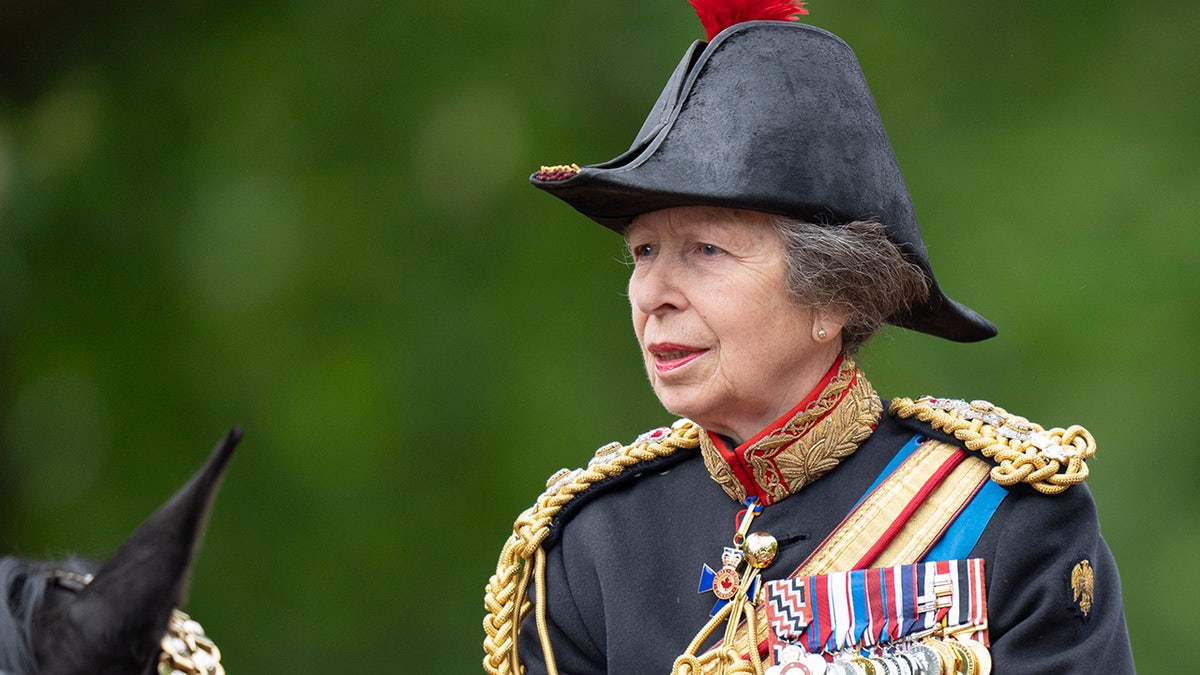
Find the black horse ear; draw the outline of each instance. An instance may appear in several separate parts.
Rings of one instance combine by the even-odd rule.
[[[173,609],[180,604],[186,595],[190,567],[222,476],[242,435],[240,428],[234,428],[218,444],[203,467],[183,487],[141,525],[96,572],[94,580],[80,591],[72,603],[52,616],[46,616],[34,645],[43,675],[55,675],[71,673],[122,674],[150,672]]]

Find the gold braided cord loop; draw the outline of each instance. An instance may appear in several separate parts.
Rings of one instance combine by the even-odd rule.
[[[985,401],[966,401],[925,396],[916,400],[901,398],[892,402],[888,413],[900,418],[915,418],[962,441],[966,449],[980,453],[997,464],[991,471],[992,481],[1007,487],[1022,482],[1045,494],[1058,494],[1075,484],[1085,481],[1088,475],[1087,460],[1095,456],[1096,444],[1090,432],[1078,425],[1067,428],[1046,429],[1022,417],[1014,415]]]
[[[688,420],[679,420],[669,428],[661,428],[644,434],[629,446],[611,443],[600,448],[585,468],[560,470],[547,480],[547,489],[532,506],[518,517],[499,557],[496,571],[486,586],[484,604],[487,614],[484,619],[484,670],[491,675],[521,675],[524,671],[518,656],[518,634],[522,620],[532,608],[526,596],[531,576],[536,581],[538,605],[535,616],[548,670],[553,675],[557,672],[549,642],[545,616],[544,568],[545,554],[541,546],[549,532],[554,519],[567,503],[599,481],[620,474],[641,463],[674,454],[679,449],[697,449],[702,429]]]
[[[699,632],[681,655],[675,659],[670,675],[762,675],[764,671],[763,664],[757,648],[757,641],[751,638],[767,627],[758,623],[758,607],[752,602],[746,601],[739,611],[740,616],[732,616],[734,603],[726,604]],[[703,642],[709,638],[717,627],[727,620],[736,633],[727,632],[726,638],[720,645],[703,653],[697,654]]]
[[[766,625],[758,623],[758,609],[753,598],[748,598],[739,591],[739,595],[723,606],[705,625],[697,634],[682,654],[674,660],[670,675],[763,675],[764,669],[755,638]],[[701,646],[722,623],[726,623],[726,632],[722,641],[715,647],[701,654],[696,654]]]

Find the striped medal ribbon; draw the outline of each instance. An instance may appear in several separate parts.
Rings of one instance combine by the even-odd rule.
[[[938,561],[775,580],[764,584],[765,611],[770,631],[769,637],[774,658],[784,647],[799,645],[809,653],[834,653],[854,649],[880,647],[940,628],[951,629],[962,626],[979,626],[970,636],[987,646],[983,559]]]

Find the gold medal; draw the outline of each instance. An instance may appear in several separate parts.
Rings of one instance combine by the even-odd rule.
[[[908,654],[918,662],[918,667],[923,675],[950,675],[952,674],[943,672],[942,661],[938,653],[930,647],[924,644],[916,644],[909,648]]]
[[[950,647],[940,640],[935,638],[927,638],[922,643],[935,651],[940,661],[943,675],[952,675],[958,672],[958,659],[956,654]]]
[[[954,652],[958,658],[958,671],[964,675],[978,675],[975,658],[972,651],[960,642],[956,640],[946,640],[945,642]]]
[[[873,675],[873,673],[869,673],[863,665],[858,663],[856,658],[855,660],[845,661],[841,663],[842,667],[845,671],[854,675]]]
[[[977,675],[990,675],[992,668],[992,660],[988,648],[983,644],[977,640],[970,638],[961,638],[957,638],[962,644],[975,658],[976,671]]]
[[[872,660],[861,657],[857,657],[850,662],[865,671],[866,675],[886,675],[876,668],[876,667]]]

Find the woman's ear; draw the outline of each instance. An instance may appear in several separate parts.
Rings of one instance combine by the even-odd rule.
[[[842,313],[831,310],[815,310],[812,326],[812,339],[819,343],[828,343],[840,337],[840,333],[847,319]]]

